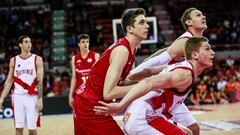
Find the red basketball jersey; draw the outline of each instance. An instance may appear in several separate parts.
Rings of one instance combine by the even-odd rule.
[[[76,88],[78,88],[81,84],[86,82],[86,80],[88,77],[89,72],[95,62],[96,61],[95,56],[96,53],[93,51],[89,51],[89,52],[86,58],[83,58],[80,53],[79,53],[75,55],[75,59],[74,63],[76,68]]]
[[[128,40],[125,38],[121,38],[104,52],[99,59],[90,70],[89,77],[86,82],[86,86],[82,85],[76,92],[80,97],[81,106],[79,112],[80,113],[84,116],[84,114],[95,115],[94,111],[93,113],[93,108],[95,105],[99,105],[98,101],[105,101],[103,97],[103,90],[106,74],[110,64],[109,63],[110,56],[113,49],[119,46],[124,46],[128,49],[129,53],[128,59],[126,64],[123,69],[120,79],[118,83],[126,78],[130,71],[132,67],[134,60],[135,56],[136,55],[132,54],[130,46]],[[134,54],[136,51],[135,49]],[[92,116],[90,119],[93,118]],[[86,117],[89,118],[89,117],[90,116]],[[103,117],[105,116],[100,116]]]

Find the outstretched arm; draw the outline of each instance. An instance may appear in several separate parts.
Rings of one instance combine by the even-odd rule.
[[[167,67],[167,65],[163,65],[161,66],[153,67],[144,69],[141,71],[133,74],[129,74],[127,78],[130,80],[136,80],[138,81],[143,79],[147,77],[149,77],[153,75],[155,75],[159,73],[165,68]]]
[[[166,48],[163,48],[159,50],[145,59],[144,60],[143,62],[145,62],[154,57],[159,55],[164,52],[168,49],[168,47],[164,47]]]
[[[122,110],[126,108],[132,102],[136,99],[142,96],[152,90],[157,89],[161,89],[174,87],[179,89],[179,91],[184,91],[188,85],[189,86],[191,84],[192,80],[191,72],[183,69],[177,69],[171,72],[163,73],[162,72],[157,75],[147,78],[141,81],[132,88],[129,91],[126,95],[121,101],[120,103],[113,103],[107,104],[103,102],[98,102],[105,106],[95,106],[94,108],[97,114],[112,114],[113,112],[117,112]]]

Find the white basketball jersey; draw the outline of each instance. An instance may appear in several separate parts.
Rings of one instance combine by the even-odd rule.
[[[23,58],[18,55],[14,57],[14,92],[12,93],[17,94],[27,94],[29,91],[29,86],[32,86],[33,83],[36,79],[36,60],[37,56],[35,54],[31,54],[28,58]],[[34,91],[37,91],[35,87],[35,86],[33,87]],[[20,80],[20,84],[19,82]]]
[[[172,117],[171,114],[171,112],[176,105],[181,104],[182,104],[190,91],[193,81],[192,84],[183,92],[178,92],[176,88],[162,89],[159,90],[159,92],[153,91],[152,91],[140,98],[133,102],[131,105],[138,105],[138,102],[146,102],[151,105],[152,108],[154,112],[154,115],[159,115],[159,114],[163,115],[168,119]],[[193,72],[192,64],[185,60],[185,61],[178,63],[177,63],[170,65],[161,72],[170,72],[176,69],[178,69],[180,68],[188,70],[192,72],[192,77],[194,77]],[[147,117],[152,117],[150,116],[149,116]]]
[[[178,38],[178,39],[185,38],[189,38],[195,36],[189,31],[187,31],[184,33],[179,37]]]

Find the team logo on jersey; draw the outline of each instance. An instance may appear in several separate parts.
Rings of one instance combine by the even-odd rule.
[[[77,63],[80,63],[81,61],[82,60],[77,60]]]
[[[87,61],[87,62],[91,63],[89,62],[92,62],[92,59],[90,58],[88,58]]]

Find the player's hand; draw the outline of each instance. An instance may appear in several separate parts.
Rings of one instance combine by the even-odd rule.
[[[68,97],[69,106],[72,108],[73,108],[73,97],[71,96]]]
[[[37,107],[37,111],[40,112],[41,112],[41,111],[43,108],[43,101],[41,97],[39,100],[38,98]]]
[[[94,107],[93,111],[94,110],[96,115],[105,115],[105,116],[113,114],[118,112],[122,112],[123,110],[123,108],[120,103],[106,103],[102,101],[99,101],[100,104],[104,106],[94,106]]]

